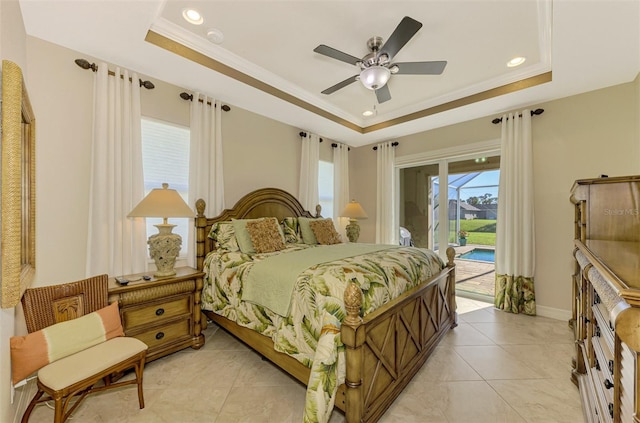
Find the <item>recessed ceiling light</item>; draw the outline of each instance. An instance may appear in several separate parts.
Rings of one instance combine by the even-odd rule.
[[[374,112],[370,110],[367,110],[363,112],[362,115],[366,117],[372,116],[374,113]]]
[[[514,57],[514,58],[507,62],[507,66],[510,67],[515,67],[520,65],[524,63],[526,59],[525,57]]]
[[[195,25],[200,25],[205,21],[200,13],[197,10],[188,8],[183,10],[182,14],[184,19],[188,22]]]

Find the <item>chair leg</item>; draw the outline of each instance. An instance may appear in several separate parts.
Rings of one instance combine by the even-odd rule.
[[[38,402],[38,401],[42,396],[44,394],[44,390],[39,389],[38,390],[32,399],[24,413],[22,419],[21,418],[21,423],[27,423],[29,419],[30,415]]]
[[[64,423],[65,408],[62,400],[63,400],[62,396],[58,395],[55,395],[54,400],[54,423]]]
[[[140,410],[144,408],[143,380],[143,373],[145,362],[145,357],[143,356],[139,363],[135,365],[135,370],[137,382],[138,396],[139,400],[139,404]]]

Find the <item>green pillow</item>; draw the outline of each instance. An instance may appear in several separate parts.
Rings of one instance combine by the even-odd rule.
[[[313,218],[299,217],[298,220],[301,236],[302,234],[302,239],[305,244],[312,245],[318,244],[317,239],[311,227],[309,222],[315,220],[327,220],[319,217],[319,219]]]
[[[260,220],[258,219],[232,219],[232,223],[233,225],[237,243],[240,249],[240,251],[246,254],[256,253],[249,233],[246,228],[247,221]]]
[[[247,254],[253,254],[256,252],[252,241],[251,236],[248,231],[246,226],[248,221],[257,221],[265,219],[273,219],[276,223],[279,229],[279,232],[282,238],[283,242],[285,242],[283,231],[279,223],[275,217],[265,217],[267,218],[247,219],[232,219],[236,240],[241,252]]]

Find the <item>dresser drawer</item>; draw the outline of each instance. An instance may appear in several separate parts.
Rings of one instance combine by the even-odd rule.
[[[191,319],[184,319],[173,323],[161,326],[155,327],[149,330],[133,335],[136,338],[142,341],[149,346],[150,349],[183,338],[191,336]]]
[[[193,300],[191,294],[178,297],[172,297],[167,300],[150,303],[137,307],[126,308],[122,310],[122,317],[124,326],[127,330],[131,330],[140,326],[158,323],[180,316],[189,315],[192,313]]]

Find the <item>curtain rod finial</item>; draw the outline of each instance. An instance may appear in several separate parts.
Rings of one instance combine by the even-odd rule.
[[[193,100],[193,94],[189,94],[185,92],[181,92],[183,93],[180,93],[180,97],[185,100]]]
[[[95,63],[91,63],[85,59],[76,59],[74,62],[80,67],[85,70],[90,69],[94,72],[98,71],[97,70],[97,66]]]
[[[140,88],[141,87],[143,87],[147,89],[154,89],[155,87],[155,85],[150,81],[144,81],[141,79],[139,79]]]

